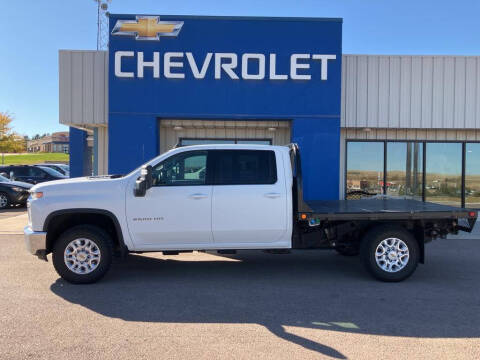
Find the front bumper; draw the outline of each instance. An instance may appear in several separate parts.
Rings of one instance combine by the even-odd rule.
[[[24,229],[24,234],[27,251],[34,255],[35,255],[44,260],[47,260],[46,255],[46,238],[47,232],[37,232],[32,230],[30,226],[26,226]]]

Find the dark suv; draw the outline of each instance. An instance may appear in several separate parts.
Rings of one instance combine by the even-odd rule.
[[[10,179],[10,180],[26,182],[33,184],[35,184],[47,181],[58,180],[68,178],[60,173],[50,168],[34,166],[32,165],[11,165],[9,166],[0,166],[0,174]]]

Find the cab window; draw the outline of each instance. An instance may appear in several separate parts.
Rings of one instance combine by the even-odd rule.
[[[274,151],[266,150],[215,150],[215,185],[252,185],[273,184],[277,182],[277,175],[275,155]]]
[[[158,164],[153,169],[153,186],[181,186],[204,185],[206,184],[207,169],[207,151],[192,151],[174,155],[170,157]]]

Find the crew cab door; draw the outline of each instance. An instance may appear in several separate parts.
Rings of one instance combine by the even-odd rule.
[[[281,242],[287,230],[287,196],[285,180],[283,174],[283,164],[273,150],[214,150],[213,154],[215,170],[212,209],[212,227],[214,243],[219,244],[227,244],[229,248],[256,247],[275,247]],[[277,176],[277,169],[281,169],[281,176]]]
[[[153,185],[146,193],[145,197],[133,197],[133,191],[127,194],[126,211],[129,230],[136,246],[158,249],[180,249],[190,247],[194,248],[199,245],[212,243],[211,216],[212,186],[210,184],[207,169],[208,151],[189,151],[175,154],[153,167]]]

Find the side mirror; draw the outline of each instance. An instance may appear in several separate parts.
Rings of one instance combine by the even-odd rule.
[[[137,179],[135,184],[134,195],[137,197],[144,197],[146,193],[147,190],[153,186],[152,166],[147,166],[145,165],[141,167],[141,176]]]
[[[2,176],[6,178],[9,178],[9,175],[7,173],[3,172],[1,174],[0,172],[0,176]]]

